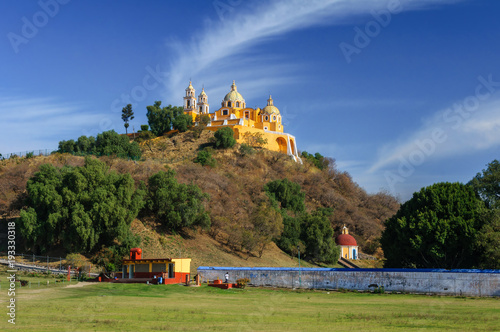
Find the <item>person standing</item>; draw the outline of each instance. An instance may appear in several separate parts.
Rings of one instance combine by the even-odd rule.
[[[225,283],[229,283],[229,274],[230,273],[226,272],[225,277]]]

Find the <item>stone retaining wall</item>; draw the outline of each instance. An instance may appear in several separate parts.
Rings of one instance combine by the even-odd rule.
[[[337,289],[362,290],[366,291],[383,286],[385,291],[394,292],[422,293],[473,296],[500,296],[500,270],[455,270],[433,269],[340,269],[318,268],[289,268],[266,268],[202,267],[197,268],[203,282],[208,280],[223,279],[226,272],[230,274],[230,281],[234,282],[240,278],[250,278],[250,285],[292,288]]]

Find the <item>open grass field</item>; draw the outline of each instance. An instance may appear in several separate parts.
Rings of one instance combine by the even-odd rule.
[[[197,288],[177,285],[159,286],[140,284],[92,284],[80,287],[21,288],[16,290],[16,325],[9,324],[6,305],[8,300],[4,275],[1,284],[0,306],[4,312],[1,316],[0,330],[39,331],[193,331],[317,331],[338,330],[342,331],[413,330],[500,331],[500,298],[466,298],[412,295],[350,293],[319,291],[252,288],[224,290],[204,286]]]

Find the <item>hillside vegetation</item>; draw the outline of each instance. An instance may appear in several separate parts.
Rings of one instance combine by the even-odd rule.
[[[399,207],[397,200],[386,193],[368,194],[353,181],[349,174],[338,170],[333,160],[326,160],[327,167],[320,169],[307,157],[301,165],[286,155],[261,149],[246,154],[239,146],[224,150],[214,150],[210,153],[215,162],[212,167],[193,162],[200,151],[211,145],[212,132],[204,130],[198,138],[193,131],[175,134],[171,137],[163,136],[140,143],[142,158],[138,161],[127,160],[113,157],[99,157],[100,161],[104,162],[111,170],[121,174],[129,173],[137,187],[159,171],[173,170],[178,183],[197,186],[210,197],[203,204],[211,219],[211,227],[206,230],[192,230],[176,234],[167,229],[146,213],[141,213],[132,223],[132,233],[141,236],[141,244],[147,257],[156,257],[160,255],[192,257],[196,265],[241,265],[295,266],[297,262],[277,248],[274,243],[267,245],[260,258],[257,250],[249,250],[243,245],[249,230],[253,229],[252,216],[265,198],[264,186],[272,181],[286,179],[299,185],[305,196],[305,210],[312,212],[322,208],[332,209],[328,219],[337,235],[344,224],[349,228],[350,232],[357,240],[362,252],[382,256],[379,241],[384,221],[396,213]],[[48,163],[58,168],[65,166],[84,166],[85,157],[57,153],[47,157],[16,158],[0,161],[0,215],[4,218],[16,218],[25,207],[27,196],[26,183],[42,165]]]

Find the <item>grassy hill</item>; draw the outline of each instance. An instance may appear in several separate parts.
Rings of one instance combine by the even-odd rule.
[[[306,208],[311,211],[319,207],[334,208],[334,213],[329,219],[337,234],[344,223],[365,253],[383,256],[378,242],[383,226],[383,221],[394,214],[400,206],[397,200],[386,193],[368,194],[353,181],[348,173],[337,170],[332,159],[329,169],[321,170],[305,160],[302,165],[293,161],[286,155],[265,150],[258,150],[253,154],[241,154],[237,146],[231,149],[214,151],[215,167],[202,166],[192,162],[199,150],[209,145],[213,132],[203,131],[198,139],[189,131],[169,137],[165,136],[141,143],[143,154],[142,160],[137,162],[111,157],[100,157],[110,168],[121,173],[130,173],[137,184],[159,171],[169,168],[177,171],[177,180],[182,183],[194,183],[211,196],[205,205],[211,216],[212,228],[206,233],[190,232],[184,235],[171,234],[146,216],[136,219],[132,225],[134,233],[141,235],[143,248],[146,257],[192,257],[194,267],[201,265],[266,266],[298,266],[298,261],[284,253],[271,242],[261,258],[252,253],[238,250],[238,237],[243,236],[240,230],[248,226],[250,214],[263,194],[263,186],[270,181],[286,178],[299,184],[306,195]],[[85,158],[66,154],[54,154],[48,157],[16,158],[0,161],[0,217],[17,217],[24,205],[26,182],[38,169],[41,164],[50,163],[57,167],[67,165],[82,166]]]

